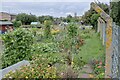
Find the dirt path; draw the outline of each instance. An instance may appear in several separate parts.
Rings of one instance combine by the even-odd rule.
[[[93,73],[93,71],[90,65],[88,64],[86,64],[82,69],[80,72],[79,77],[80,78],[93,78],[95,76],[91,73]]]

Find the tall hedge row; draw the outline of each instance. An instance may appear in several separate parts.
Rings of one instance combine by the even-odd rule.
[[[7,33],[2,36],[2,38],[4,42],[4,47],[5,47],[4,51],[2,55],[2,68],[4,68],[16,63],[24,59],[30,59],[31,57],[31,47],[33,46],[31,46],[33,43],[33,36],[31,32],[27,30],[23,29],[18,29],[12,32]]]

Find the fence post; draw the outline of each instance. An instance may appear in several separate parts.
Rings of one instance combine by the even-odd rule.
[[[111,58],[112,54],[112,19],[110,18],[106,19],[109,21],[107,21],[106,34],[106,55],[105,68],[105,78],[110,78],[111,76],[111,70],[112,60],[112,56]]]

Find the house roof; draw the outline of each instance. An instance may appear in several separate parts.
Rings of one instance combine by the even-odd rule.
[[[13,23],[9,21],[0,21],[0,25],[12,25]]]
[[[11,15],[12,16],[16,16],[16,14],[13,14],[5,12],[0,12],[0,13],[5,14]]]
[[[40,24],[40,22],[31,22],[32,25]]]

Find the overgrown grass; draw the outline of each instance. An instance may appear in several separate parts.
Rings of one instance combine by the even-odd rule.
[[[97,59],[103,56],[105,52],[104,51],[104,46],[102,45],[102,41],[101,41],[99,36],[97,32],[96,34],[95,32],[91,30],[89,33],[89,35],[92,37],[85,39],[85,44],[81,47],[81,51],[79,53],[79,57],[80,55],[83,59],[83,61],[86,61],[84,62],[89,63],[91,60],[96,59]],[[88,34],[88,33],[87,32],[87,34]]]

